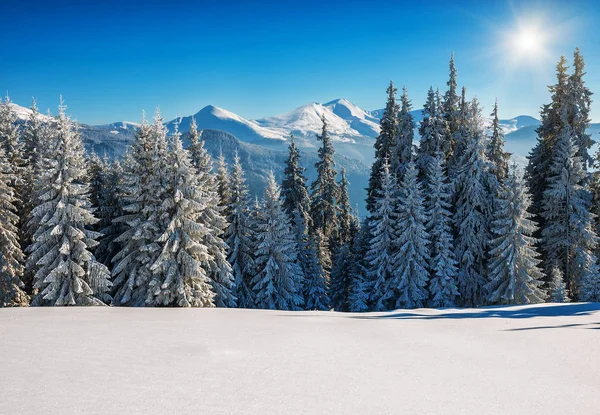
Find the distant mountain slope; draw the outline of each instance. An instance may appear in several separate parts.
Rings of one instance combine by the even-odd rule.
[[[280,129],[263,127],[254,121],[245,119],[231,112],[221,108],[210,105],[205,107],[193,116],[198,126],[198,130],[208,129],[224,131],[234,135],[240,140],[248,142],[263,142],[269,140],[281,141],[286,139],[286,133]],[[182,132],[188,132],[191,124],[192,116],[186,116],[168,122],[167,126],[171,132],[176,122],[179,122],[179,130]]]

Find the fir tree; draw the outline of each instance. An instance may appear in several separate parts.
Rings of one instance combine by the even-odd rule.
[[[29,300],[24,291],[24,284],[21,279],[23,275],[23,268],[24,256],[20,244],[17,225],[19,220],[16,208],[14,204],[15,198],[15,194],[14,190],[10,185],[12,173],[11,167],[4,155],[4,149],[0,148],[0,307],[19,306],[23,306],[27,305]]]
[[[568,97],[568,68],[566,59],[562,55],[556,69],[557,83],[549,87],[552,98],[551,103],[543,106],[540,115],[541,124],[536,130],[538,141],[528,157],[528,163],[525,174],[527,186],[530,190],[532,198],[531,212],[535,215],[540,229],[533,235],[541,241],[541,232],[546,227],[544,218],[542,214],[543,196],[548,186],[548,179],[550,175],[550,166],[554,157],[554,148],[563,125],[563,118],[561,114],[561,108],[565,108]]]
[[[349,196],[349,187],[350,183],[348,182],[345,168],[341,168],[341,177],[338,186],[339,192],[337,218],[338,228],[336,242],[337,246],[341,246],[350,242],[353,238],[353,228],[355,219],[353,213],[350,203]]]
[[[446,157],[442,151],[442,146],[447,135],[446,121],[444,120],[441,106],[439,90],[435,94],[432,87],[428,92],[427,100],[424,106],[423,113],[423,119],[419,127],[419,132],[421,138],[417,154],[417,163],[425,185],[427,185],[427,175],[428,167],[434,160],[440,152],[444,155],[444,165]]]
[[[467,146],[471,139],[472,131],[472,118],[470,114],[470,107],[466,97],[466,90],[463,86],[462,90],[458,110],[454,117],[453,121],[454,125],[452,139],[452,152],[447,161],[448,176],[454,181],[462,167],[462,163],[465,157],[468,157]]]
[[[357,219],[350,213],[348,220],[348,228],[345,233],[346,241],[342,243],[336,251],[335,257],[331,274],[330,292],[331,304],[332,308],[339,311],[349,311],[349,298],[352,282],[352,276],[351,274],[354,260],[353,256],[352,247],[356,234],[361,230]]]
[[[125,230],[123,224],[115,221],[123,215],[118,195],[118,190],[121,185],[121,179],[123,175],[123,171],[120,161],[115,161],[110,163],[106,157],[102,161],[98,179],[100,186],[97,198],[98,205],[96,215],[99,220],[97,227],[102,236],[96,249],[95,255],[98,260],[110,268],[114,257],[120,250],[122,246],[116,240]]]
[[[228,202],[231,198],[231,190],[229,186],[230,180],[230,176],[228,167],[222,152],[221,152],[217,160],[215,172],[216,185],[217,191],[219,198],[219,206],[223,207],[222,213],[226,218],[229,214],[227,206]]]
[[[493,220],[491,224],[491,232],[494,236],[490,243],[489,282],[486,289],[490,293],[489,302],[493,304],[525,304],[538,303],[544,301],[545,295],[541,289],[543,274],[537,266],[540,262],[535,246],[536,240],[531,237],[537,225],[531,220],[533,215],[527,211],[530,204],[529,196],[518,179],[514,167],[501,187],[495,206]]]
[[[213,165],[212,160],[204,147],[204,143],[199,137],[193,121],[190,136],[192,144],[190,148],[191,160],[197,171],[198,179],[198,185],[206,200],[206,205],[201,217],[201,222],[211,230],[205,237],[204,244],[208,247],[210,258],[204,265],[210,278],[215,294],[214,302],[217,307],[236,307],[236,297],[232,292],[234,281],[231,266],[227,260],[227,246],[223,238],[224,233],[228,226],[224,208],[221,197],[226,198],[232,197],[223,189],[228,188],[228,183],[225,183],[221,193],[219,193],[219,187],[216,175],[213,171]],[[221,165],[225,167],[222,180],[225,176],[226,167],[223,159]]]
[[[454,183],[456,204],[455,208],[454,219],[456,233],[455,246],[455,252],[458,263],[458,286],[461,297],[461,304],[465,306],[476,306],[484,304],[488,297],[485,291],[487,268],[487,256],[489,237],[489,224],[491,203],[489,189],[488,163],[485,154],[484,132],[478,104],[475,99],[468,111],[461,129],[465,139],[463,157],[460,162]]]
[[[593,158],[588,152],[595,142],[587,131],[590,125],[589,115],[591,103],[591,98],[592,92],[586,87],[583,78],[586,74],[584,71],[585,64],[579,48],[576,48],[574,53],[573,72],[568,81],[568,90],[570,107],[569,122],[573,129],[574,139],[574,143],[578,149],[577,155],[582,161],[582,165],[585,171],[593,165]]]
[[[327,130],[327,123],[324,115],[322,121],[323,125],[321,134],[316,137],[322,144],[318,151],[318,155],[319,159],[315,166],[317,173],[317,179],[311,184],[311,216],[313,224],[313,228],[320,231],[325,238],[330,238],[337,227],[337,212],[336,205],[337,201],[338,189],[335,179],[336,175],[334,157],[334,149],[333,144]]]
[[[391,81],[386,91],[388,95],[386,105],[380,124],[380,133],[376,139],[374,144],[375,150],[375,159],[372,165],[367,192],[367,197],[366,204],[368,212],[374,213],[376,204],[376,200],[382,188],[382,181],[381,174],[383,165],[386,159],[389,164],[391,159],[395,141],[398,135],[398,114],[400,109],[396,101],[396,94],[397,90],[394,85]]]
[[[98,233],[88,230],[96,221],[89,200],[89,185],[86,181],[87,174],[85,166],[83,143],[75,126],[65,113],[65,107],[61,102],[58,119],[56,123],[56,146],[49,156],[50,169],[39,179],[45,183],[46,191],[40,198],[41,203],[32,210],[31,214],[37,226],[33,236],[33,243],[28,249],[27,266],[35,271],[34,288],[37,293],[33,300],[32,305],[98,305],[109,302],[110,274],[106,266],[97,262],[90,252],[97,244]]]
[[[272,173],[268,178],[261,211],[258,217],[257,228],[257,240],[255,266],[257,273],[252,282],[258,308],[289,310],[298,309],[301,302],[301,297],[298,291],[301,280],[301,271],[296,261],[296,245],[289,224],[289,220],[283,209],[283,205],[280,196],[280,190]]]
[[[450,307],[454,306],[459,295],[457,287],[457,262],[453,251],[454,247],[454,240],[452,232],[452,217],[450,212],[452,196],[451,185],[448,180],[444,167],[444,156],[440,151],[428,166],[426,181],[427,185],[426,192],[427,231],[430,239],[429,248],[430,259],[429,270],[431,277],[429,287],[431,307]]]
[[[408,163],[404,177],[399,186],[399,196],[397,222],[398,238],[395,242],[398,247],[394,260],[396,271],[395,281],[393,285],[399,295],[396,302],[396,308],[414,308],[423,307],[428,297],[428,293],[426,287],[429,281],[429,277],[427,269],[430,259],[428,247],[429,243],[429,237],[426,230],[426,217],[421,186],[417,178],[417,170],[415,165],[412,161]]]
[[[550,275],[550,283],[549,287],[550,301],[558,303],[566,303],[570,301],[564,280],[563,275],[560,269],[556,266],[551,269]]]
[[[350,312],[363,312],[368,310],[371,290],[371,286],[369,278],[369,265],[366,259],[367,253],[369,249],[370,233],[364,224],[363,225],[353,239],[350,252],[350,269],[349,273],[350,277],[350,286],[348,298],[348,307]]]
[[[492,115],[492,119],[491,136],[488,145],[488,150],[487,152],[490,163],[491,172],[495,177],[498,184],[502,183],[508,174],[508,164],[511,154],[504,151],[504,136],[499,123],[498,108],[498,104],[496,100]]]
[[[554,149],[554,158],[550,167],[550,175],[548,179],[548,186],[543,195],[543,206],[542,214],[545,224],[542,234],[542,245],[546,258],[547,267],[558,266],[564,274],[567,288],[575,300],[580,294],[579,287],[583,280],[594,279],[598,271],[593,250],[596,246],[597,237],[592,224],[593,217],[589,210],[590,195],[583,185],[586,177],[581,160],[577,155],[578,151],[573,139],[573,129],[566,122],[567,112],[564,108],[562,112],[564,125]]]
[[[401,98],[401,108],[398,117],[398,135],[393,144],[392,152],[392,156],[390,160],[390,167],[393,173],[397,175],[397,180],[401,180],[406,170],[408,163],[413,160],[413,147],[415,124],[414,118],[411,113],[412,106],[408,97],[408,93],[405,86]]]
[[[332,266],[326,239],[318,228],[314,233],[310,234],[308,239],[300,250],[300,255],[308,257],[301,262],[308,265],[305,270],[303,286],[303,295],[306,310],[329,310],[330,300],[328,295],[329,289],[329,273],[327,270]]]
[[[166,177],[168,184],[166,196],[162,204],[162,209],[169,213],[168,225],[157,241],[162,247],[160,254],[150,268],[152,275],[148,285],[148,297],[145,304],[152,305],[191,307],[212,307],[214,294],[210,281],[202,264],[209,260],[208,248],[203,243],[205,235],[211,231],[199,221],[203,211],[205,200],[198,186],[196,172],[187,153],[183,148],[178,132],[176,128],[167,160],[169,168]]]
[[[377,199],[373,216],[370,218],[371,234],[368,251],[366,256],[369,266],[369,278],[373,283],[371,301],[377,311],[384,311],[393,308],[399,295],[397,289],[399,285],[393,282],[397,282],[396,259],[397,248],[396,241],[398,237],[397,220],[398,188],[395,178],[390,171],[387,161],[382,167],[382,188]]]
[[[231,197],[228,203],[229,213],[227,220],[229,224],[224,236],[228,247],[228,260],[231,265],[234,279],[234,294],[237,299],[237,306],[243,308],[252,308],[254,304],[254,298],[251,285],[253,266],[253,230],[250,221],[250,208],[248,194],[248,189],[239,157],[236,153],[234,161],[230,185]]]
[[[166,188],[165,173],[163,164],[166,159],[166,148],[163,149],[164,131],[159,124],[160,117],[158,113],[154,125],[149,125],[144,118],[136,134],[135,140],[123,163],[123,176],[119,188],[119,199],[123,215],[115,220],[115,224],[123,226],[125,230],[115,241],[123,246],[113,259],[114,293],[113,305],[145,306],[148,296],[148,285],[153,274],[150,268],[158,257],[161,248],[157,241],[164,231],[166,223],[161,214],[161,205]]]
[[[23,143],[21,140],[21,136],[17,122],[17,115],[12,108],[12,104],[8,95],[3,102],[0,102],[0,145],[4,151],[6,160],[11,171],[11,186],[14,189],[16,198],[14,202],[19,210],[22,206],[22,201],[24,181],[26,176],[26,161],[24,157],[24,152]]]
[[[447,127],[445,138],[442,143],[441,149],[444,153],[446,157],[446,162],[449,163],[450,159],[454,152],[454,141],[460,125],[459,104],[460,100],[457,91],[457,71],[454,59],[454,53],[452,53],[449,65],[449,79],[447,83],[448,88],[444,95],[441,108]]]

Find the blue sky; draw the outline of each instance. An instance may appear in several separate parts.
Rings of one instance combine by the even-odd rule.
[[[600,32],[594,24],[600,17],[600,7],[592,1],[559,2],[547,1],[393,1],[361,2],[351,1],[227,1],[195,2],[150,0],[142,2],[112,1],[20,1],[4,0],[0,3],[1,29],[0,91],[8,90],[13,101],[28,106],[33,95],[41,108],[55,110],[62,93],[71,113],[81,122],[97,124],[123,120],[138,121],[142,110],[151,111],[159,104],[166,119],[192,114],[207,104],[217,105],[250,119],[283,113],[303,104],[345,98],[368,110],[383,107],[388,80],[407,86],[415,107],[421,108],[428,86],[445,88],[450,52],[455,52],[460,84],[467,86],[469,95],[477,95],[488,113],[497,96],[502,118],[522,114],[537,115],[540,106],[548,100],[547,85],[553,82],[554,67],[561,53],[571,57],[574,48],[579,45],[587,62],[587,84],[600,95]],[[513,41],[506,37],[534,24],[545,40],[519,58]],[[600,121],[600,105],[593,107],[592,118]]]

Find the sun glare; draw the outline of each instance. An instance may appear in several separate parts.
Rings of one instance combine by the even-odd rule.
[[[537,55],[543,52],[544,46],[544,37],[537,27],[522,27],[514,36],[513,42],[516,50],[517,51],[522,54],[532,54]]]

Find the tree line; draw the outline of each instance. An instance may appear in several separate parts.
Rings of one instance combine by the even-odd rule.
[[[552,102],[542,107],[538,139],[523,173],[510,163],[495,103],[491,126],[486,127],[477,98],[468,100],[464,86],[459,92],[454,56],[450,61],[446,92],[429,88],[420,124],[415,123],[406,87],[398,100],[395,84],[390,82],[367,191],[367,216],[361,221],[350,204],[345,170],[337,171],[326,118],[322,119],[316,181],[307,184],[299,150],[291,136],[282,184],[270,173],[262,199],[251,200],[241,162],[237,155],[228,164],[222,155],[214,161],[204,147],[203,136],[192,119],[187,149],[177,128],[169,134],[158,111],[150,123],[144,117],[124,158],[113,161],[86,153],[76,123],[70,119],[61,100],[57,117],[41,117],[34,101],[28,121],[19,123],[8,98],[0,105],[0,306],[104,305],[129,306],[230,307],[293,310],[383,311],[397,308],[442,307],[600,300],[600,275],[597,257],[598,208],[600,201],[599,157],[588,154],[594,142],[588,133],[591,93],[584,83],[584,60],[577,48],[571,74],[563,57],[557,66],[557,83],[551,86]]]

